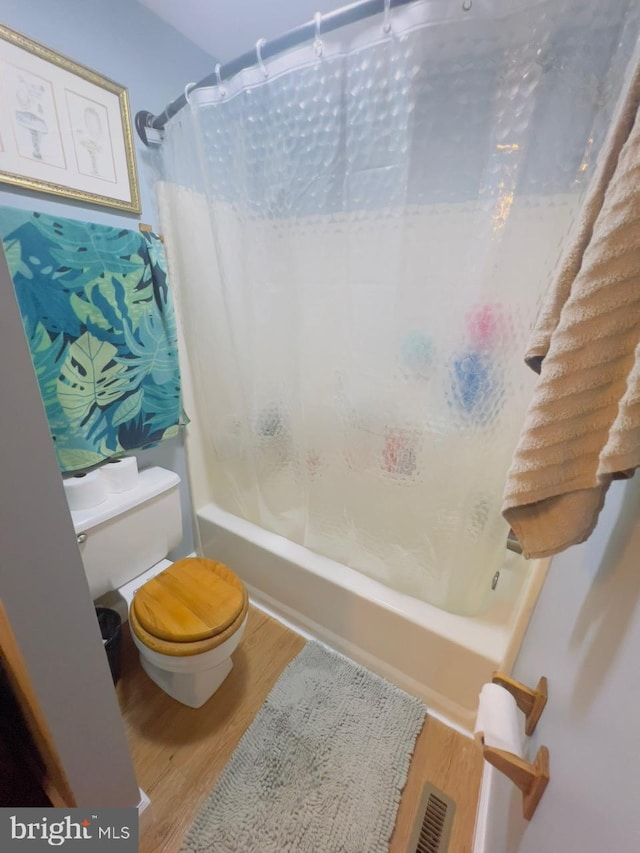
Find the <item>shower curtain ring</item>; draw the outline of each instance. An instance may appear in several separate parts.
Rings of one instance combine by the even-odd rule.
[[[382,29],[385,34],[389,34],[392,30],[390,18],[390,10],[391,0],[384,0],[384,4],[383,21]]]
[[[196,82],[191,82],[186,85],[184,91],[184,96],[186,101],[188,105],[191,105],[190,95],[192,90],[196,87]]]
[[[219,93],[221,99],[225,97],[226,91],[222,84],[221,73],[221,63],[218,62],[215,67],[214,71],[216,76],[217,86]]]
[[[316,12],[314,16],[315,32],[314,49],[317,56],[321,57],[323,53],[323,43],[321,37],[321,31],[322,15],[320,12]]]
[[[264,62],[262,56],[262,49],[266,42],[266,41],[263,37],[257,41],[256,46],[256,51],[257,61],[260,68],[265,78],[269,77],[269,71]]]
[[[469,12],[472,7],[472,0],[463,0],[462,7],[463,11],[467,12],[468,10]]]

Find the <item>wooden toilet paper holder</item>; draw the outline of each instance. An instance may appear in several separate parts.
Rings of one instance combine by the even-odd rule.
[[[483,744],[483,758],[504,774],[523,792],[523,815],[528,821],[532,817],[549,781],[549,750],[544,746],[540,747],[533,763],[529,763],[513,753]],[[528,737],[534,732],[548,698],[548,688],[546,676],[541,677],[535,691],[499,672],[494,672],[492,682],[507,690],[514,698],[517,706],[525,715],[525,732]]]
[[[523,792],[523,815],[528,821],[532,817],[549,781],[549,751],[544,745],[540,747],[532,765],[514,754],[494,747],[483,746],[483,758],[503,773]]]
[[[524,685],[499,672],[493,672],[492,683],[497,684],[507,690],[514,698],[518,707],[525,715],[525,735],[530,736],[535,730],[536,726],[548,699],[548,688],[546,676],[541,677],[535,691]]]

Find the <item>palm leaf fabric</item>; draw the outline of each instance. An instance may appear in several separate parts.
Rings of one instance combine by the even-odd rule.
[[[176,328],[162,243],[156,235],[4,207],[0,209],[0,232],[61,471],[79,471],[122,453],[146,447],[177,434],[182,418]]]

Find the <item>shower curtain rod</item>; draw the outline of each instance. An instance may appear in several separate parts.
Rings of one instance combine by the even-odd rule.
[[[384,12],[387,5],[384,0],[361,0],[321,16],[319,31],[321,36],[329,32],[380,13]],[[262,42],[260,50],[260,56],[263,61],[317,37],[316,21],[312,20],[273,39]],[[162,130],[168,121],[187,104],[187,97],[184,93],[173,101],[157,116],[147,111],[139,111],[135,117],[135,125],[137,133],[146,146],[150,143],[147,138],[147,129]],[[191,88],[202,88],[216,85],[222,80],[227,80],[244,70],[259,63],[257,47],[223,65],[197,83]],[[387,7],[391,9],[408,4],[415,0],[390,0]]]

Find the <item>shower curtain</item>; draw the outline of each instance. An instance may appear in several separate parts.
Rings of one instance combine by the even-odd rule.
[[[167,126],[161,150],[160,215],[181,318],[182,338],[194,390],[195,413],[215,501],[226,509],[417,598],[458,613],[477,613],[489,602],[492,576],[503,565],[507,528],[499,513],[505,475],[532,385],[522,357],[529,330],[588,181],[623,84],[638,32],[638,0],[472,0],[420,0],[390,12],[390,32],[380,17],[335,32],[257,66],[220,85],[192,91],[189,104]]]

